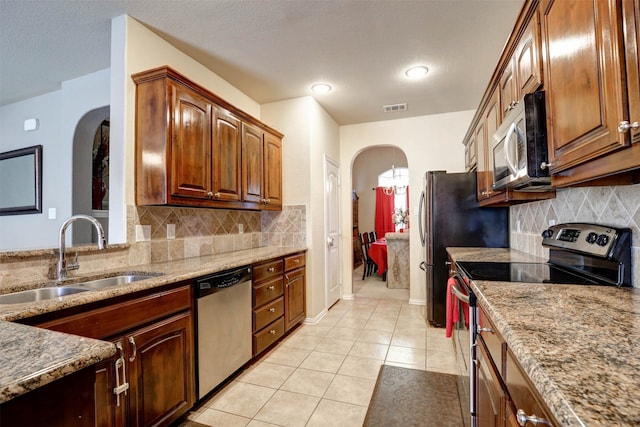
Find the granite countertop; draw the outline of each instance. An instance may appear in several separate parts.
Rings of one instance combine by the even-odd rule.
[[[124,285],[78,293],[55,299],[23,304],[0,305],[0,403],[4,402],[67,375],[111,357],[117,351],[112,343],[66,334],[18,324],[11,322],[37,315],[132,293],[186,280],[232,268],[244,266],[306,250],[306,247],[264,247],[195,258],[135,266],[135,270],[117,269],[106,271],[99,276],[71,277],[63,284],[72,284],[98,277],[114,276],[124,273],[148,273],[161,275]],[[55,285],[57,283],[50,281],[17,286],[13,288],[4,287],[0,293],[4,293]]]
[[[604,286],[566,285],[502,282],[474,281],[470,284],[477,295],[479,303],[489,316],[557,420],[564,426],[639,426],[640,420],[640,289]],[[547,262],[541,259],[511,249],[447,248],[454,261],[492,261]]]

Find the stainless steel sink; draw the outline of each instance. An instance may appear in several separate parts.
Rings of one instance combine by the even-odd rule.
[[[33,302],[55,299],[60,297],[77,293],[89,291],[91,289],[75,286],[62,286],[60,287],[48,287],[23,291],[0,295],[0,304],[6,305],[7,304],[15,304]]]
[[[114,286],[117,286],[126,284],[155,277],[156,277],[160,274],[125,274],[121,275],[77,283],[77,286],[85,287],[94,290],[98,290]]]

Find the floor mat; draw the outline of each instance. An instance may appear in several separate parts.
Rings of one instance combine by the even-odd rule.
[[[460,403],[457,391],[457,379],[455,375],[404,368],[386,365],[382,365],[379,373],[374,391],[364,423],[364,427],[418,426],[459,427],[463,425]]]

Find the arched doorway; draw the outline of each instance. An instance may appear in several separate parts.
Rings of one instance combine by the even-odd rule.
[[[73,180],[72,213],[90,215],[96,218],[102,224],[108,239],[108,218],[109,214],[108,191],[108,183],[109,169],[108,165],[109,151],[109,123],[110,107],[106,106],[91,111],[85,114],[78,123],[74,134],[73,151]],[[97,239],[93,228],[90,224],[82,222],[75,222],[72,232],[72,244],[82,244],[95,243]]]

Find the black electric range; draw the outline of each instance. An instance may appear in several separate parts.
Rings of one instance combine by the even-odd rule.
[[[549,248],[549,261],[545,263],[503,262],[456,262],[461,274],[471,280],[588,285],[597,285],[631,287],[631,230],[627,228],[619,228],[583,223],[566,223],[552,226],[543,232],[543,245]]]

